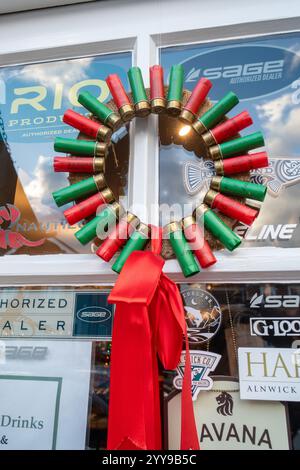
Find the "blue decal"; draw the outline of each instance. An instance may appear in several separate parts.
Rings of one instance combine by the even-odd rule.
[[[210,98],[214,100],[218,100],[230,90],[236,93],[241,100],[256,98],[260,96],[265,96],[278,91],[289,86],[300,77],[300,56],[296,53],[292,51],[281,47],[246,44],[235,45],[216,48],[212,50],[202,52],[182,62],[185,69],[185,88],[192,89],[199,78],[203,76],[208,78],[213,82],[213,87],[210,92]]]
[[[112,326],[114,307],[107,302],[108,292],[103,292],[91,293],[86,292],[82,293],[76,293],[74,319],[73,332],[73,336],[82,337],[97,337],[110,340],[112,332]]]

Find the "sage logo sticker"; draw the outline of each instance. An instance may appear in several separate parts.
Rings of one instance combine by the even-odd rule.
[[[195,402],[200,391],[201,390],[210,390],[213,385],[213,380],[207,375],[211,372],[214,371],[221,358],[221,355],[215,353],[195,350],[193,352],[191,349],[190,353],[192,382],[192,398]],[[184,376],[185,360],[186,353],[184,351],[181,355],[180,361],[177,370],[178,375],[174,379],[173,384],[176,389],[182,389],[183,377]]]
[[[101,291],[99,292],[92,292],[76,293],[74,322],[73,329],[73,335],[77,337],[94,337],[98,339],[109,340],[111,339],[114,307],[107,302],[108,292]]]
[[[250,301],[250,308],[282,308],[280,307],[287,308],[298,308],[300,304],[300,295],[271,295],[265,296],[262,294],[255,293],[252,297]]]
[[[300,317],[261,317],[259,318],[250,318],[250,332],[251,336],[278,336],[282,337],[289,336],[300,336]]]
[[[111,312],[107,309],[103,307],[93,306],[91,307],[85,307],[79,311],[77,313],[77,318],[82,321],[86,322],[91,323],[103,322],[109,320],[111,317]]]
[[[189,343],[199,344],[207,341],[213,338],[219,330],[222,320],[222,315],[220,305],[214,296],[210,293],[199,288],[194,288],[192,289],[188,289],[182,292],[183,302],[184,300],[185,317],[187,325],[187,330]]]
[[[240,100],[250,99],[271,94],[285,88],[289,87],[293,82],[297,80],[300,74],[300,61],[297,53],[288,49],[275,46],[265,45],[259,45],[251,43],[245,43],[210,49],[196,55],[182,62],[185,69],[185,86],[191,90],[201,76],[203,76],[217,83],[217,86],[213,86],[210,92],[210,98],[214,100],[219,100],[229,89],[238,95]]]

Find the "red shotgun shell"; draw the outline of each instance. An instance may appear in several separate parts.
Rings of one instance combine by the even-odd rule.
[[[116,252],[124,245],[136,226],[139,222],[139,219],[134,215],[128,212],[120,221],[108,236],[103,242],[96,252],[97,256],[98,256],[105,261],[109,262]]]
[[[213,145],[217,143],[221,143],[235,136],[242,130],[246,128],[251,125],[253,121],[250,115],[247,111],[245,111],[229,119],[210,130],[202,135],[203,139],[207,145]]]
[[[64,211],[64,215],[67,221],[71,226],[97,212],[97,209],[113,201],[114,200],[114,196],[112,192],[108,187],[103,190],[95,194],[83,201],[79,203]]]
[[[164,111],[166,107],[166,102],[164,90],[164,84],[163,69],[161,65],[155,65],[149,68],[150,74],[150,95],[151,109],[153,113],[158,114]]]
[[[84,134],[98,140],[101,140],[106,142],[110,140],[112,133],[111,129],[100,123],[92,120],[70,109],[68,109],[64,114],[63,118],[63,122],[77,129]]]
[[[197,82],[197,83],[193,90],[191,95],[186,103],[183,108],[180,115],[180,120],[187,124],[192,124],[198,112],[201,105],[204,101],[208,93],[212,86],[211,81],[203,77]]]
[[[206,194],[204,198],[204,203],[208,204],[212,209],[217,209],[225,215],[235,220],[237,220],[245,224],[250,226],[254,221],[258,215],[259,211],[242,204],[237,201],[226,196],[213,190],[209,190]]]
[[[132,104],[129,98],[119,77],[117,74],[111,74],[106,78],[106,82],[108,86],[114,101],[116,105],[123,120],[126,122],[132,119],[134,115],[134,109]]]
[[[91,173],[91,174],[100,172],[104,173],[105,169],[105,158],[103,157],[54,157],[53,167],[55,172],[85,173]]]
[[[269,165],[267,153],[265,152],[260,152],[251,154],[220,160],[215,161],[214,163],[217,174],[226,175],[230,175],[248,171],[255,169],[266,167]]]
[[[183,219],[182,222],[185,237],[189,244],[194,254],[198,260],[202,268],[206,268],[216,263],[216,259],[207,241],[205,240],[204,233],[197,223],[193,216],[188,216]]]

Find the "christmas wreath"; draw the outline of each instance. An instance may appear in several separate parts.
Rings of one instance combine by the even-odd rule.
[[[105,105],[87,91],[80,93],[77,100],[92,114],[87,117],[70,110],[65,111],[63,121],[80,131],[79,139],[55,138],[54,150],[72,155],[54,158],[54,170],[80,175],[76,183],[52,193],[58,207],[76,200],[76,204],[63,212],[69,224],[73,225],[85,219],[89,221],[74,235],[83,245],[97,238],[103,240],[95,254],[107,262],[121,249],[112,266],[113,271],[121,273],[108,301],[117,304],[113,330],[109,418],[108,449],[161,449],[160,411],[158,390],[157,353],[165,369],[175,369],[182,353],[182,336],[187,340],[184,354],[185,370],[182,388],[182,449],[199,449],[191,396],[191,375],[188,343],[182,302],[177,286],[161,272],[164,262],[161,256],[163,237],[168,239],[185,276],[190,276],[215,263],[216,259],[211,248],[213,237],[231,252],[240,245],[242,239],[231,229],[235,220],[250,226],[258,215],[260,210],[244,202],[249,199],[263,202],[266,192],[266,186],[249,182],[249,170],[269,166],[266,152],[248,154],[248,151],[264,146],[263,133],[257,132],[241,137],[239,132],[252,124],[252,119],[246,110],[231,118],[225,116],[239,101],[234,92],[229,92],[213,106],[207,98],[212,82],[201,77],[191,93],[183,89],[184,75],[183,65],[172,65],[168,86],[164,85],[163,70],[160,65],[150,67],[150,90],[145,88],[141,71],[138,67],[132,67],[128,72],[131,94],[127,94],[117,74],[108,76],[106,81],[114,100]],[[134,214],[124,210],[105,181],[105,163],[115,144],[122,136],[124,126],[136,117],[145,118],[151,113],[170,116],[193,129],[194,135],[205,149],[206,157],[213,163],[216,174],[211,180],[209,189],[195,211],[181,220],[172,220],[164,227],[155,227],[142,221]],[[135,353],[136,359],[128,364],[125,374],[122,359],[125,350],[131,358]]]

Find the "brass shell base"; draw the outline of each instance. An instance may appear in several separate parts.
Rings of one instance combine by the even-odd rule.
[[[217,192],[211,189],[205,194],[203,201],[207,205],[212,207],[215,197],[219,194]]]
[[[178,117],[181,111],[181,102],[173,100],[174,101],[168,101],[167,104],[167,113],[172,116],[174,117]]]
[[[216,160],[214,163],[215,168],[217,175],[224,175],[224,168],[222,160]]]
[[[135,104],[135,114],[139,117],[147,117],[151,112],[151,107],[148,101],[141,101]]]
[[[113,131],[115,131],[121,127],[123,123],[120,115],[116,113],[111,113],[107,118],[105,122],[105,124],[109,126]]]
[[[196,220],[199,221],[204,214],[205,212],[209,210],[209,207],[205,204],[203,203],[201,204],[195,208],[193,214]]]
[[[195,220],[193,216],[194,215],[189,215],[191,216],[185,216],[187,217],[183,218],[181,222],[182,222],[183,229],[188,228],[190,226],[195,224]]]
[[[180,117],[179,115],[179,120],[185,124],[190,125],[194,122],[195,118],[195,115],[190,111],[186,109],[183,109],[181,112]]]
[[[155,114],[160,114],[165,112],[166,108],[166,100],[162,98],[156,98],[152,100],[151,101],[151,112]]]
[[[106,181],[103,173],[99,173],[93,177],[98,190],[99,191],[100,191],[106,187],[107,185]]]
[[[141,222],[140,222],[138,226],[137,231],[141,233],[141,234],[145,236],[145,238],[149,238],[149,233],[150,231],[149,226]]]
[[[111,138],[112,134],[112,129],[103,125],[98,129],[97,136],[96,135],[97,140],[107,142],[109,142]]]
[[[108,153],[108,143],[101,142],[97,142],[95,146],[95,152],[94,156],[97,157],[106,157]]]
[[[93,168],[95,173],[104,173],[105,171],[105,158],[103,157],[95,157],[93,161]]]
[[[105,200],[108,204],[114,201],[115,199],[113,192],[110,190],[111,189],[107,187],[101,191],[101,193]]]
[[[220,191],[220,187],[222,178],[221,176],[216,176],[211,179],[210,188],[216,191]]]
[[[216,144],[217,143],[215,139],[214,138],[213,133],[212,135],[211,131],[204,132],[201,136],[204,142],[207,146],[211,146]]]
[[[129,212],[127,212],[126,216],[126,220],[128,224],[129,224],[134,228],[135,228],[139,225],[140,221],[138,217],[135,215]]]
[[[208,151],[210,155],[213,160],[218,160],[222,158],[222,154],[219,145],[215,145],[208,148]]]
[[[207,129],[204,125],[200,120],[198,120],[193,123],[193,128],[197,134],[202,135],[205,131],[206,133]]]
[[[168,239],[168,235],[173,232],[180,231],[182,230],[182,226],[180,222],[176,221],[172,221],[174,222],[171,222],[165,226],[163,228],[163,233]]]
[[[114,202],[108,206],[116,215],[119,220],[122,216],[123,216],[125,212],[123,208],[119,203],[115,201],[116,202]]]
[[[119,110],[119,112],[123,122],[127,122],[132,120],[134,118],[135,114],[134,107],[130,104],[124,104]]]

